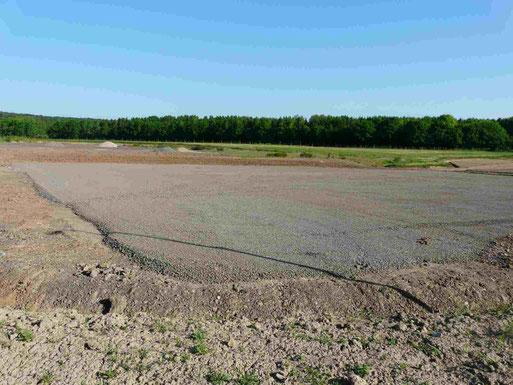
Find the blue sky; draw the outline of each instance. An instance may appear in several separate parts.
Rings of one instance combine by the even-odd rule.
[[[457,117],[513,117],[513,2],[509,0],[314,0],[218,0],[214,1],[58,0],[46,1],[18,0],[0,0],[0,110],[49,115],[110,118],[157,115],[237,115],[270,116],[326,114],[359,116],[378,115],[398,115],[419,116],[449,113]]]

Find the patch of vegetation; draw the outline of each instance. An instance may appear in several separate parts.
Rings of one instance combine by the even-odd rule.
[[[199,343],[192,347],[191,352],[192,353],[195,355],[204,355],[208,353],[209,351],[208,347],[207,346],[204,342],[199,342]]]
[[[119,364],[120,367],[124,370],[126,371],[124,372],[128,372],[132,369],[131,368],[126,362],[122,361]]]
[[[266,154],[267,157],[287,157],[287,153],[283,151],[274,151],[276,152],[271,152]]]
[[[314,340],[324,345],[330,346],[330,348],[333,344],[333,340],[332,337],[325,333],[323,333],[319,335],[315,337],[314,336]]]
[[[159,321],[156,321],[154,325],[153,324],[153,329],[161,333],[164,333],[171,330],[172,329],[169,324],[166,324]]]
[[[204,146],[194,145],[196,146],[193,146],[192,145],[191,150],[196,151],[201,151],[205,149],[205,147]]]
[[[187,362],[190,358],[190,355],[188,354],[183,354],[181,357],[181,362],[183,363]]]
[[[235,380],[236,385],[260,385],[261,381],[258,376],[257,376],[253,373],[245,373],[245,374]]]
[[[502,332],[499,338],[501,342],[513,343],[513,320],[511,320],[504,330]]]
[[[223,152],[224,151],[224,147],[218,147],[215,149],[219,152]]]
[[[318,366],[317,368],[311,367],[306,367],[305,370],[306,374],[303,380],[305,383],[313,385],[327,385],[330,378],[330,374],[323,372]]]
[[[49,373],[48,371],[44,373],[38,382],[38,384],[50,384],[52,383],[54,379],[54,375],[50,372]]]
[[[429,340],[425,339],[420,343],[418,344],[412,343],[411,346],[416,349],[422,352],[429,357],[436,357],[441,355],[442,353],[440,349],[436,345],[432,344]]]
[[[106,355],[109,359],[115,362],[118,358],[118,353],[117,349],[109,347],[109,349]]]
[[[363,378],[369,375],[370,374],[371,366],[366,364],[359,364],[355,366],[354,371],[357,375]]]
[[[202,329],[198,329],[198,330],[191,334],[190,337],[192,340],[197,342],[204,341],[206,337],[207,332],[206,331]]]
[[[148,351],[149,350],[145,349],[142,348],[138,350],[138,355],[140,360],[144,360],[148,355]]]
[[[169,362],[175,362],[176,360],[176,353],[172,352],[166,352],[162,354],[162,360]]]
[[[224,383],[230,382],[231,378],[227,375],[222,373],[212,371],[207,374],[205,378],[206,378],[207,382],[216,385],[221,385]]]
[[[18,341],[27,342],[31,341],[34,337],[32,333],[30,331],[21,329],[17,325],[16,327],[16,334],[17,334],[16,338]]]
[[[97,377],[101,379],[107,380],[112,379],[118,376],[118,375],[117,371],[113,370],[108,370],[104,372],[97,372]]]
[[[313,156],[313,153],[309,152],[301,152],[300,155],[300,157],[307,158],[313,158],[314,154]]]

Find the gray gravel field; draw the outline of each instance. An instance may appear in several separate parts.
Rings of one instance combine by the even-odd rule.
[[[115,245],[135,251],[134,257],[147,266],[184,280],[215,283],[296,276],[313,276],[326,271],[346,275],[356,268],[397,268],[426,261],[446,261],[471,258],[491,240],[513,230],[513,177],[417,170],[353,169],[327,169],[287,167],[108,164],[49,164],[25,163],[15,165],[15,170],[27,173],[37,184],[65,203],[73,206],[78,213],[101,226]]]

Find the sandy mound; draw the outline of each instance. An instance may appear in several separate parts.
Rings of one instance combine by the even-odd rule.
[[[169,147],[158,147],[154,149],[153,148],[153,153],[154,152],[161,153],[159,152],[171,153],[176,152],[173,148]]]
[[[188,153],[193,152],[195,152],[191,150],[184,147],[179,147],[178,150],[180,152]]]
[[[118,145],[112,142],[108,141],[106,142],[102,143],[98,146],[100,147],[105,148],[117,148],[118,146]]]

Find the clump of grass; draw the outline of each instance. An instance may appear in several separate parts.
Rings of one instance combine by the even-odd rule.
[[[510,321],[510,322],[502,332],[500,336],[500,341],[502,342],[513,343],[513,320]]]
[[[38,382],[38,384],[50,384],[53,382],[54,376],[52,373],[47,371],[47,372],[44,373]]]
[[[324,333],[322,333],[314,338],[314,340],[324,345],[331,346],[333,345],[333,339],[328,334]]]
[[[327,385],[329,380],[331,376],[329,374],[324,372],[319,368],[309,367],[305,367],[306,375],[303,380],[308,384],[315,385]]]
[[[97,373],[97,377],[101,379],[107,380],[115,378],[118,374],[117,371],[113,370],[108,370],[104,372],[99,372]]]
[[[190,358],[190,355],[188,354],[183,354],[181,357],[181,362],[183,363],[187,362]]]
[[[16,331],[17,337],[15,338],[19,341],[26,342],[28,342],[32,340],[34,336],[33,335],[30,331],[21,329],[22,328],[16,327]]]
[[[202,329],[198,329],[198,330],[191,334],[190,337],[193,340],[197,342],[204,341],[206,337],[207,332],[206,331]]]
[[[261,380],[253,373],[247,373],[242,376],[234,380],[237,385],[259,385],[261,384]]]
[[[142,348],[138,350],[138,353],[140,360],[144,360],[148,355],[148,351],[145,349]]]
[[[267,157],[287,157],[287,153],[283,151],[275,151],[266,154]]]
[[[176,354],[170,351],[162,354],[162,358],[164,361],[171,362],[175,362],[176,360]]]
[[[356,365],[356,366],[354,369],[355,374],[356,374],[363,378],[369,375],[370,374],[371,366],[366,364],[358,364],[360,365]]]
[[[216,385],[220,385],[231,381],[231,379],[228,375],[221,373],[212,371],[207,374],[205,378],[206,378],[207,382]]]
[[[164,333],[168,331],[169,329],[169,327],[163,323],[158,321],[154,323],[153,329],[161,333]]]
[[[191,352],[195,355],[203,355],[207,354],[209,350],[207,346],[204,342],[198,342],[193,348],[192,346]]]
[[[219,152],[223,152],[224,151],[224,147],[217,147],[217,151]]]
[[[430,357],[436,357],[441,355],[442,353],[440,349],[435,345],[429,342],[429,340],[425,340],[418,344],[411,344],[412,347],[422,352],[426,355]]]
[[[312,158],[314,155],[310,152],[301,152],[300,155],[300,157],[308,158]]]

